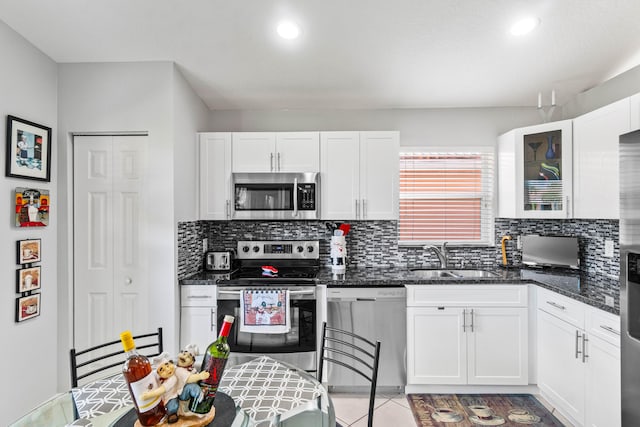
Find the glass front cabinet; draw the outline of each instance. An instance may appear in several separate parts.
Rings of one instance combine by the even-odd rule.
[[[572,210],[572,120],[561,121],[515,129],[499,137],[498,148],[498,171],[499,177],[498,200],[498,216],[509,218],[570,218]]]

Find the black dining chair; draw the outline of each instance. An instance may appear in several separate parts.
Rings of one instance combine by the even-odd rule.
[[[70,349],[70,361],[71,387],[76,389],[80,380],[91,378],[93,379],[98,378],[98,374],[116,373],[120,371],[112,368],[123,366],[124,360],[124,352],[121,340],[120,339],[101,344],[79,351],[74,348]],[[162,328],[158,328],[156,332],[133,336],[136,346],[137,352],[150,358],[158,355],[163,352],[163,339]]]
[[[356,373],[367,380],[370,384],[368,419],[368,427],[372,427],[373,421],[375,394],[377,382],[378,369],[380,350],[381,345],[380,341],[373,342],[359,335],[346,331],[327,326],[326,322],[323,322],[322,341],[322,346],[319,359],[319,364],[317,376],[318,380],[322,381],[323,370],[325,362],[331,364],[339,365]]]

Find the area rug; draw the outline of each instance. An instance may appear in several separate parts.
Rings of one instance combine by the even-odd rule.
[[[466,427],[491,426],[520,427],[525,426],[548,427],[563,427],[563,424],[536,399],[531,394],[409,394],[407,396],[418,427]]]

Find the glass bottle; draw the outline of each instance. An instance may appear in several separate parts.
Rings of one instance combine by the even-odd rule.
[[[152,371],[151,365],[147,357],[138,353],[136,349],[132,335],[130,331],[126,331],[119,334],[127,357],[122,369],[123,376],[127,382],[130,394],[134,403],[139,421],[142,426],[152,426],[160,423],[166,415],[166,410],[160,397],[144,400],[140,397],[143,392],[159,387],[158,381],[156,376]]]
[[[223,321],[218,338],[208,346],[205,352],[202,364],[202,371],[209,371],[209,378],[198,382],[202,392],[199,399],[194,398],[191,403],[190,411],[199,414],[207,414],[212,408],[219,383],[223,374],[225,366],[229,356],[230,348],[227,342],[227,338],[234,320],[234,316],[226,315]]]

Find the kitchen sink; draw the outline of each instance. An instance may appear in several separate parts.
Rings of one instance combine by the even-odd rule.
[[[427,269],[423,269],[417,268],[419,269],[410,269],[410,271],[420,278],[428,279],[441,278],[456,278],[451,272],[447,270]]]
[[[455,276],[460,276],[463,278],[489,278],[498,277],[498,274],[490,271],[482,270],[476,270],[470,269],[468,270],[448,270]]]
[[[430,279],[445,278],[454,279],[461,279],[488,278],[499,277],[496,273],[485,270],[469,269],[452,270],[446,269],[435,269],[413,268],[409,270],[419,278]]]

